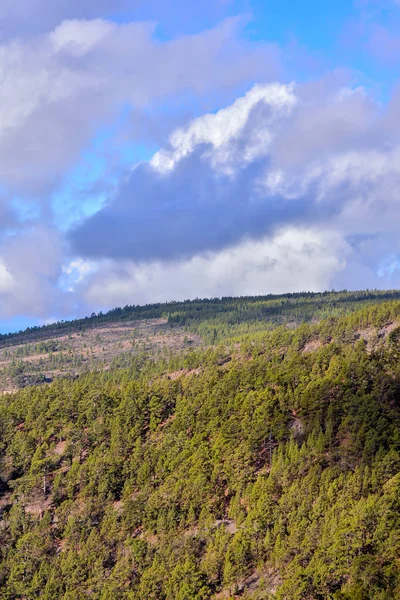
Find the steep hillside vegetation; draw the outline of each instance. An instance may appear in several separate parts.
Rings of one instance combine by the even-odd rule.
[[[237,337],[225,336],[226,320],[210,315],[211,327],[223,344],[194,348],[187,346],[179,353],[125,352],[108,368],[85,373],[76,378],[61,378],[46,386],[29,387],[0,399],[0,512],[0,598],[99,599],[203,600],[212,598],[378,600],[400,598],[400,301],[376,303],[365,297],[361,310],[314,323],[299,324],[301,313],[286,318],[291,327],[273,322],[245,336],[239,325]],[[314,322],[326,307],[309,309],[305,300],[305,320]],[[197,332],[208,323],[191,318],[192,331]],[[237,324],[247,323],[238,313]]]
[[[364,307],[400,298],[400,291],[338,292],[291,294],[279,296],[252,297],[199,300],[142,306],[128,306],[75,321],[64,321],[41,327],[34,327],[18,333],[0,335],[0,392],[11,392],[28,385],[51,382],[55,378],[68,374],[73,376],[96,369],[105,369],[143,351],[158,356],[168,356],[192,346],[209,345],[270,331],[283,324],[293,328],[304,322],[317,322],[328,317],[334,318],[351,313]]]

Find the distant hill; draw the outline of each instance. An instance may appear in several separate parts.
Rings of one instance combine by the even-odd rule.
[[[43,339],[66,332],[86,330],[91,327],[114,322],[167,318],[170,324],[190,325],[201,330],[201,324],[212,321],[217,325],[237,326],[241,324],[250,324],[254,327],[260,329],[290,321],[303,322],[346,314],[369,304],[400,299],[400,290],[367,290],[351,292],[346,291],[315,293],[310,292],[248,297],[231,297],[188,300],[181,302],[158,303],[141,306],[135,305],[116,308],[104,313],[93,313],[90,317],[69,321],[61,321],[47,325],[30,327],[22,331],[0,335],[0,344],[5,345],[11,340],[15,343],[27,341],[31,337]],[[226,337],[232,337],[233,330],[225,330]],[[220,337],[225,334],[218,332]]]
[[[32,330],[2,338],[0,372],[9,392],[0,397],[0,599],[184,600],[228,599],[267,600],[384,600],[400,598],[400,292],[366,291],[205,300],[118,309],[86,319]]]

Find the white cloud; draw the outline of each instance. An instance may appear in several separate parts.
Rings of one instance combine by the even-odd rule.
[[[3,259],[0,259],[0,293],[6,293],[11,291],[14,285],[14,279],[8,270],[6,265]]]
[[[250,113],[259,105],[266,105],[271,109],[261,127],[251,131],[242,155],[242,162],[247,163],[267,152],[272,141],[272,135],[270,130],[276,122],[288,116],[292,111],[297,100],[294,91],[294,85],[284,85],[275,83],[267,85],[256,85],[243,97],[239,98],[230,106],[219,111],[215,114],[208,114],[196,119],[186,128],[181,128],[172,133],[169,142],[170,148],[157,152],[149,163],[160,172],[167,172],[173,169],[180,160],[194,151],[197,146],[210,144],[211,148],[208,154],[214,167],[227,169],[230,161],[233,144],[239,140],[248,121]]]
[[[70,292],[75,291],[76,286],[91,274],[97,271],[97,265],[92,262],[85,261],[79,258],[73,260],[66,265],[62,265],[62,275],[60,279],[60,287]]]
[[[325,228],[335,223],[339,234],[374,233],[399,225],[400,146],[398,142],[399,126],[390,116],[390,111],[384,114],[362,89],[348,89],[329,80],[299,86],[274,84],[258,85],[225,109],[199,118],[174,132],[168,145],[155,154],[150,163],[138,163],[113,200],[71,233],[76,251],[89,258],[131,259],[135,261],[162,259],[177,259],[238,244],[245,237],[258,239],[285,225],[308,224]],[[360,219],[360,212],[369,213]]]
[[[54,310],[60,313],[69,309],[71,300],[57,288],[57,281],[61,272],[62,252],[61,241],[57,233],[44,227],[38,227],[15,236],[7,238],[0,246],[0,317],[5,318],[18,314],[23,314],[40,317],[45,316]]]
[[[110,36],[117,27],[112,22],[99,19],[85,21],[79,20],[68,20],[63,22],[53,31],[49,35],[49,39],[53,46],[53,49],[57,52],[63,51],[75,57],[83,56],[97,45],[104,41],[108,34]]]
[[[188,260],[171,263],[153,262],[146,264],[138,264],[107,261],[101,264],[97,273],[86,282],[82,290],[86,303],[99,309],[120,305],[184,299],[198,297],[215,297],[227,295],[255,295],[306,290],[323,290],[329,288],[332,278],[344,268],[346,259],[351,253],[351,248],[341,237],[334,233],[309,229],[289,228],[277,233],[274,237],[254,242],[244,242],[233,248],[194,257]]]

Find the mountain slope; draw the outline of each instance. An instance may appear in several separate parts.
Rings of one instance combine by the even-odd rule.
[[[64,321],[11,334],[0,335],[0,392],[11,392],[28,385],[50,382],[55,378],[67,375],[75,375],[95,369],[107,369],[111,366],[125,361],[130,355],[145,352],[158,356],[172,355],[188,347],[219,343],[273,329],[283,324],[293,328],[304,322],[316,322],[326,318],[336,318],[368,306],[400,298],[400,291],[369,291],[345,292],[305,293],[251,297],[198,300],[141,306],[128,306],[75,321]]]
[[[111,599],[197,600],[210,598],[295,599],[388,599],[400,597],[400,301],[368,305],[352,314],[294,328],[281,326],[208,347],[190,348],[179,354],[128,353],[122,364],[80,375],[77,379],[61,378],[46,386],[29,387],[0,399],[0,449],[1,455],[0,598]]]

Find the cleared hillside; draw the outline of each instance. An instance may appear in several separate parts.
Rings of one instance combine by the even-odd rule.
[[[76,377],[83,373],[98,370],[105,370],[122,363],[131,357],[143,354],[147,357],[167,356],[201,344],[199,335],[187,333],[181,326],[171,327],[164,318],[154,319],[132,321],[110,322],[79,329],[71,329],[69,333],[46,334],[45,340],[38,334],[33,333],[9,339],[6,345],[0,348],[0,392],[12,393],[18,389],[31,385],[46,384],[60,377]]]

